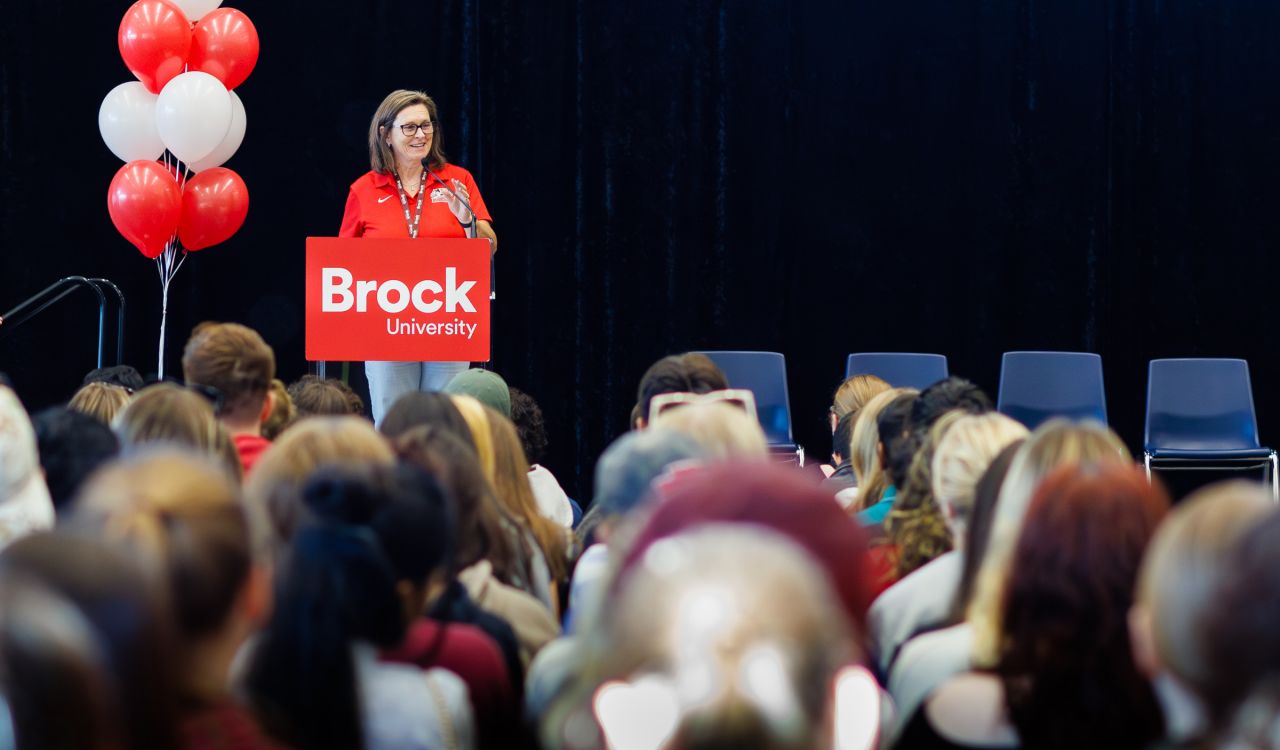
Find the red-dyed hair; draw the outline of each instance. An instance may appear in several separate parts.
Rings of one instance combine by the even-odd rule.
[[[799,472],[768,463],[756,462],[731,462],[690,471],[659,490],[659,503],[628,551],[624,564],[624,575],[655,541],[704,523],[726,522],[756,524],[784,535],[804,548],[826,572],[853,626],[862,634],[871,592],[865,533],[826,491]]]
[[[1033,495],[1015,551],[1004,597],[1000,659],[996,669],[1004,685],[1008,710],[1024,747],[1075,748],[1095,746],[1144,747],[1163,734],[1162,716],[1150,686],[1136,669],[1129,646],[1126,617],[1132,603],[1138,569],[1146,547],[1170,504],[1163,487],[1150,484],[1141,470],[1130,466],[1109,466],[1084,469],[1070,465],[1048,475]]]

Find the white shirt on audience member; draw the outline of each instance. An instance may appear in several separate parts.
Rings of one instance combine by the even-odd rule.
[[[952,627],[924,634],[910,640],[903,646],[889,676],[889,692],[898,708],[897,725],[891,734],[895,737],[930,694],[950,678],[971,669],[974,638],[972,627],[966,622]]]
[[[437,668],[422,670],[414,666],[379,662],[377,651],[372,645],[362,643],[353,646],[353,658],[359,689],[365,749],[370,750],[468,750],[474,747],[474,723],[467,688],[462,679],[448,670]]]
[[[532,464],[528,477],[540,514],[565,528],[571,528],[573,524],[573,511],[568,497],[556,478],[549,470],[538,464]]]
[[[868,611],[868,627],[875,656],[882,673],[887,673],[894,657],[901,646],[923,629],[944,622],[950,611],[963,569],[963,557],[959,551],[951,551],[938,557],[892,585],[877,597]]]

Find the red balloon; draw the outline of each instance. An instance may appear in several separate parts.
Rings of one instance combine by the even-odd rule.
[[[247,188],[241,177],[232,170],[220,166],[202,171],[189,179],[183,189],[181,199],[181,218],[178,225],[178,236],[183,246],[191,251],[200,250],[225,241],[238,231],[247,216],[249,200]]]
[[[149,259],[159,256],[178,229],[182,203],[181,191],[173,177],[162,165],[154,161],[138,160],[126,164],[118,170],[111,182],[108,197],[108,210],[113,223],[122,236],[134,245]]]
[[[188,62],[190,69],[211,74],[224,84],[228,90],[234,89],[246,80],[256,64],[259,54],[259,39],[255,28],[246,14],[234,8],[219,8],[208,13],[198,21],[193,30],[191,50]]]
[[[192,33],[190,23],[181,9],[167,0],[138,0],[126,12],[119,28],[118,43],[121,55],[128,69],[153,93],[158,94],[167,82],[184,71],[191,45]]]

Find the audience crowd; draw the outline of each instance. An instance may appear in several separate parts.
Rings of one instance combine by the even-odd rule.
[[[534,398],[487,369],[462,371],[442,391],[405,394],[375,426],[361,398],[343,381],[307,376],[287,385],[278,378],[273,350],[255,331],[235,323],[204,323],[186,341],[182,381],[148,384],[130,367],[95,369],[64,405],[29,415],[11,387],[0,392],[0,748],[140,748],[589,749],[724,748],[868,750],[877,748],[1280,748],[1280,515],[1263,486],[1241,481],[1207,486],[1175,504],[1104,424],[1053,419],[1032,430],[994,411],[988,395],[956,376],[916,391],[858,373],[838,386],[829,411],[831,462],[801,468],[794,455],[771,451],[752,404],[706,356],[694,352],[663,357],[644,373],[622,433],[597,459],[591,498],[573,499],[545,464],[549,419]]]

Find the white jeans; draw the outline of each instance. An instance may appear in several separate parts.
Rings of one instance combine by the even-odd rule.
[[[364,364],[369,387],[372,414],[376,425],[381,425],[383,418],[397,399],[407,393],[418,391],[439,391],[455,376],[468,368],[470,362],[415,362],[369,361]]]

